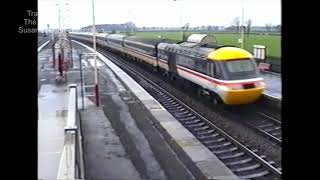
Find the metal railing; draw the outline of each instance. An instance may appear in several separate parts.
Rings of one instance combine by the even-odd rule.
[[[78,111],[77,92],[77,88],[75,84],[71,84],[73,85],[69,85],[70,92],[69,93],[67,124],[65,127],[65,137],[63,149],[58,170],[57,179],[66,179],[71,180],[80,179],[84,179],[85,175],[84,174],[84,166],[82,146],[82,137],[80,120]]]

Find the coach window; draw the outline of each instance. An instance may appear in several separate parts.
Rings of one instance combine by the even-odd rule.
[[[198,72],[202,73],[207,74],[206,71],[207,70],[206,61],[205,61],[201,59],[194,59],[195,63],[195,68]]]
[[[221,69],[221,67],[220,67],[218,62],[214,62],[214,77],[218,79],[222,79],[223,77],[223,73]]]

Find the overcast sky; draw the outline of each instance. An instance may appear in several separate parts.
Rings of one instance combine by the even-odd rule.
[[[235,17],[241,17],[242,4],[242,0],[178,0],[177,2],[172,0],[94,0],[95,6],[95,18],[96,24],[118,24],[131,21],[139,27],[163,26],[164,27],[176,27],[189,22],[191,27],[205,25],[230,26]],[[61,7],[61,22],[65,19],[65,26],[68,28],[80,28],[92,24],[92,7],[91,0],[38,0],[38,17],[39,29],[46,29],[48,23],[51,28],[59,28],[59,5],[55,4],[63,4]],[[263,26],[268,23],[275,25],[281,24],[281,0],[243,0],[244,4],[244,20],[252,19],[252,26]]]

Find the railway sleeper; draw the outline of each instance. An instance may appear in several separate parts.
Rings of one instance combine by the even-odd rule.
[[[186,117],[194,115],[193,114],[186,112],[188,113],[179,113],[173,114],[175,118],[181,118]]]
[[[281,127],[277,126],[279,127],[270,128],[266,129],[262,129],[265,131],[269,133],[273,131],[276,131],[281,129]]]
[[[281,138],[281,132],[277,132],[276,133],[272,133],[270,134],[279,138]]]
[[[206,126],[201,127],[190,130],[192,131],[201,131],[210,129],[210,127],[206,125]]]
[[[207,123],[202,122],[200,123],[196,123],[185,125],[185,127],[190,128],[192,128],[202,126],[206,124]]]
[[[268,126],[273,126],[275,124],[271,123],[269,123],[267,124],[260,125],[257,127],[261,128],[270,127]]]
[[[226,154],[222,156],[218,157],[222,160],[225,160],[238,157],[245,156],[245,153],[244,152],[240,152],[238,153],[232,153]]]
[[[195,119],[197,120],[183,121],[185,122],[181,122],[186,125],[195,124],[201,122],[201,120],[199,119]]]
[[[182,107],[178,107],[174,109],[172,107],[171,111],[180,112],[189,112],[189,111]]]
[[[249,173],[247,172],[237,173],[237,175],[238,175],[240,179],[249,179],[263,177],[268,175],[269,174],[271,173],[269,171],[264,169],[265,168],[261,168],[261,170],[257,172],[253,172]]]
[[[233,147],[221,150],[212,150],[212,154],[213,153],[217,155],[222,154],[228,152],[233,152],[239,149],[238,147],[233,146]]]
[[[215,138],[213,138],[209,137],[208,140],[202,140],[204,144],[217,143],[225,141],[226,139],[222,137],[217,139]]]
[[[163,104],[164,107],[168,110],[172,110],[180,108],[182,108],[182,106],[178,104],[173,104],[167,103],[169,104]]]
[[[181,121],[187,121],[185,122],[190,121],[197,119],[197,117],[193,115],[191,116],[190,116],[178,119]]]
[[[209,141],[202,142],[205,144],[209,147],[212,148],[221,148],[226,147],[232,145],[232,143],[227,141],[216,141],[214,140],[213,142]]]
[[[253,160],[251,157],[245,156],[244,158],[239,160],[239,158],[233,159],[229,161],[224,161],[225,164],[229,166],[231,166],[241,164],[247,163]]]
[[[223,144],[215,145],[205,145],[211,150],[216,151],[225,149],[229,147],[236,147],[234,145],[227,143]]]
[[[167,101],[160,101],[162,105],[163,104],[165,106],[169,106],[170,108],[170,106],[174,107],[181,106],[181,105],[174,101],[173,102]]]
[[[196,132],[196,135],[198,139],[213,138],[219,136],[220,134],[216,132],[217,133],[213,133],[215,130],[210,129],[212,130],[201,132]],[[214,134],[211,134],[212,133]]]
[[[237,167],[229,166],[232,171],[234,172],[238,172],[247,171],[254,170],[261,167],[261,164],[259,164],[254,162],[252,163],[239,164],[235,165]]]

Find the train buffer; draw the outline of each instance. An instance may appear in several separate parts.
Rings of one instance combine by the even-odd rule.
[[[262,71],[266,71],[270,70],[270,64],[268,63],[261,63],[263,62],[259,63],[258,68],[261,72],[262,69]]]

